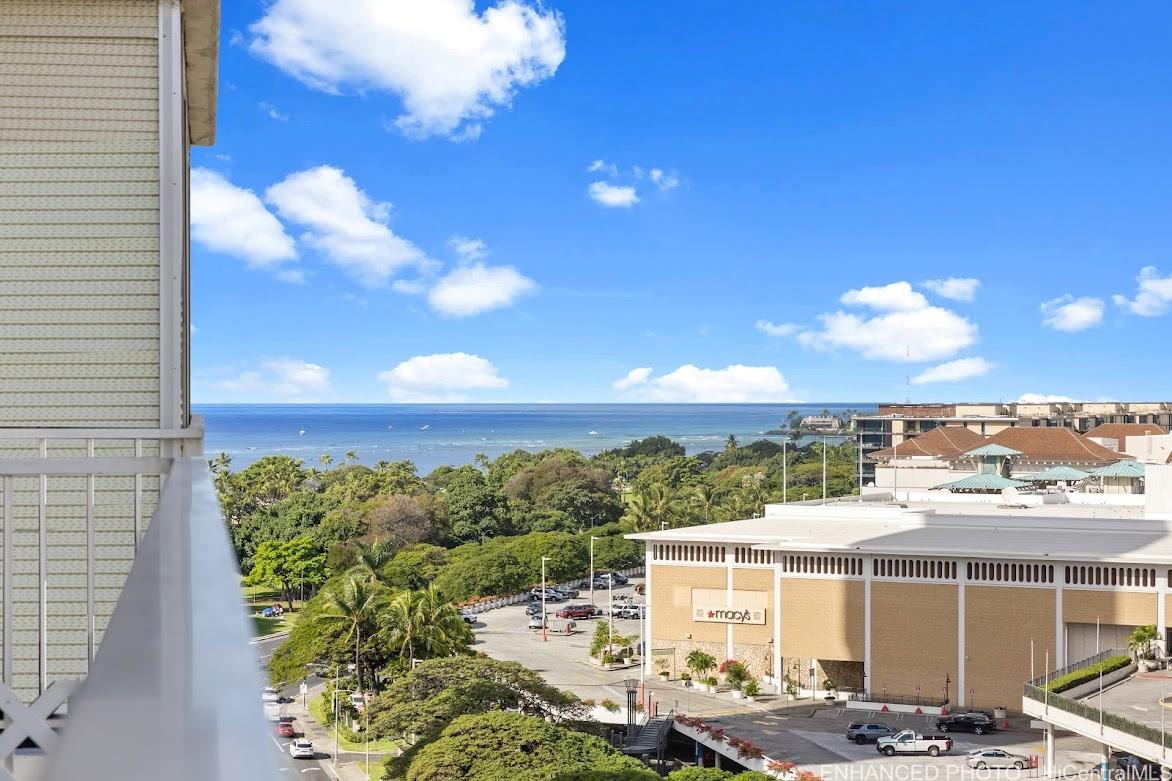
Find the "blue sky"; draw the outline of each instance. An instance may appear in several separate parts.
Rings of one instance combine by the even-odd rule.
[[[1155,399],[1169,396],[1166,337],[1172,330],[1171,64],[1165,52],[1172,7],[1165,3],[944,4],[927,2],[672,3],[551,0],[543,5],[452,0],[280,0],[224,4],[217,144],[193,150],[193,395],[196,401],[712,401],[1013,400],[1028,394],[1086,399]]]

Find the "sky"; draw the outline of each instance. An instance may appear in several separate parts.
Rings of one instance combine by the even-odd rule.
[[[616,0],[333,0],[240,0],[223,6],[216,144],[192,150],[193,399],[197,402],[646,402],[1157,400],[1169,398],[1168,335],[1172,333],[1172,144],[1172,61],[1166,56],[1172,6],[1166,3],[873,2],[633,3]]]

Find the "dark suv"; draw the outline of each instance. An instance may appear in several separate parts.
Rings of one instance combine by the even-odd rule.
[[[852,723],[847,727],[846,734],[847,739],[861,745],[868,742],[876,742],[879,738],[894,735],[895,731],[886,725],[881,723]]]
[[[989,716],[983,713],[963,713],[938,720],[935,727],[942,732],[956,731],[971,732],[978,735],[997,730],[996,722]]]

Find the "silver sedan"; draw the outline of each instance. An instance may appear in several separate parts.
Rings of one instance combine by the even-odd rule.
[[[968,752],[967,763],[971,768],[980,769],[1015,769],[1020,770],[1028,768],[1030,762],[1029,757],[1011,753],[1003,749],[993,748],[989,749],[978,749]]]

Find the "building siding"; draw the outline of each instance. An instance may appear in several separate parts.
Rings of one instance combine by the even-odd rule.
[[[1093,624],[1097,623],[1130,626],[1157,623],[1158,594],[1152,593],[1079,589],[1065,589],[1063,596],[1063,622],[1070,623]]]
[[[952,697],[956,700],[958,624],[957,586],[945,584],[872,582],[871,628],[871,668],[867,687],[874,693],[886,692],[890,694],[915,695],[917,686],[924,697],[941,697],[947,674],[953,681]]]
[[[781,650],[787,664],[792,664],[792,660],[819,659],[864,662],[864,585],[862,581],[826,579],[783,578],[781,582]]]
[[[157,426],[159,422],[159,217],[158,6],[151,0],[113,0],[97,3],[80,0],[7,0],[0,10],[0,244],[0,426]]]
[[[113,427],[154,428],[159,426],[159,182],[158,5],[154,0],[4,0],[0,10],[0,427]],[[134,477],[95,477],[91,505],[89,476],[13,478],[11,498],[9,526],[1,531],[11,556],[11,572],[0,574],[11,586],[12,616],[2,616],[13,658],[3,660],[16,694],[29,702],[53,679],[82,677],[88,670],[91,634],[97,647],[133,560],[138,537],[155,510],[159,478],[146,476],[137,492]],[[2,440],[0,458],[81,457],[91,455],[91,443],[79,441]],[[134,456],[136,445],[130,440],[92,443],[93,456]],[[158,455],[158,442],[142,444],[142,455]]]
[[[987,709],[1002,706],[1018,709],[1023,683],[1031,678],[1031,641],[1034,655],[1033,675],[1041,675],[1048,652],[1050,661],[1057,659],[1054,633],[1056,599],[1053,589],[1037,589],[967,585],[965,594],[966,685],[973,690],[973,701],[965,700],[965,705]]]

